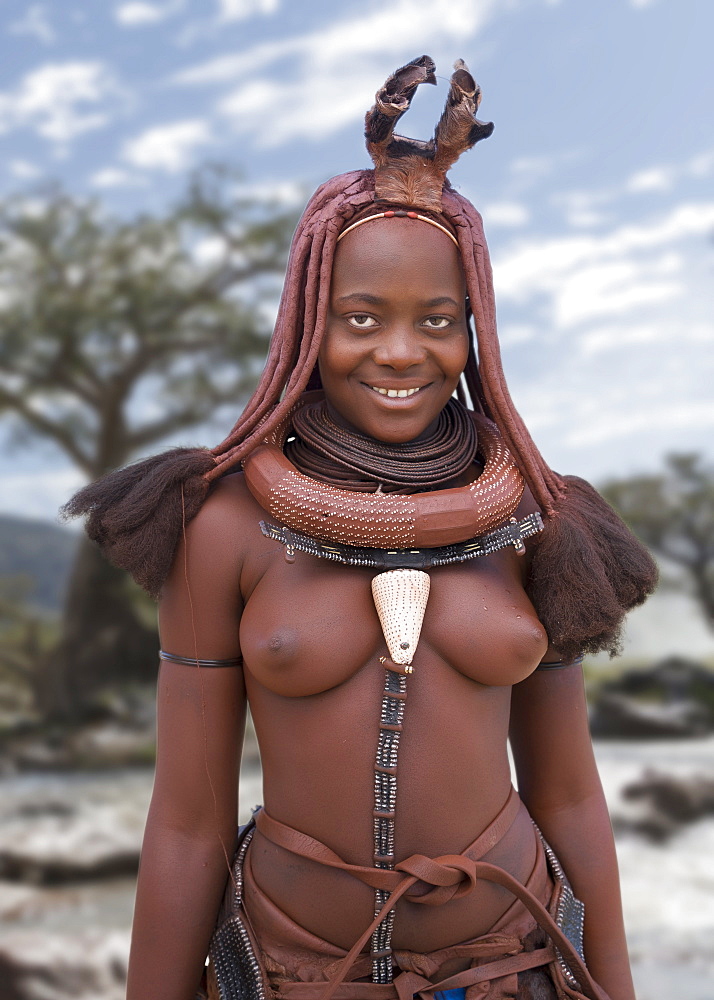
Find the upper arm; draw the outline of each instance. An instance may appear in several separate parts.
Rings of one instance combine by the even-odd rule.
[[[238,776],[244,729],[246,704],[242,667],[199,667],[161,661],[157,697],[157,760],[152,812],[161,822],[190,835],[210,835],[217,827],[229,837],[236,824]],[[178,545],[170,572],[159,597],[159,630],[162,650],[184,656],[205,659],[224,659],[239,656],[239,625],[242,606],[239,583],[242,555],[236,505],[230,489],[219,483],[196,516],[189,522]]]
[[[600,784],[591,742],[582,669],[578,664],[559,669],[537,670],[512,688],[510,727],[510,739],[520,794],[533,815],[569,807],[600,791]]]

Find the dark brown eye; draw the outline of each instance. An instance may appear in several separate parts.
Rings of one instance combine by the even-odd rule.
[[[370,329],[377,324],[373,317],[366,314],[354,314],[346,320],[353,326],[359,329]]]

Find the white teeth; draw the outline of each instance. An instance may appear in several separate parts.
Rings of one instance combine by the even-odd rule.
[[[417,387],[406,389],[387,389],[371,386],[372,389],[382,395],[392,398],[402,398],[410,396],[419,391],[421,387]]]

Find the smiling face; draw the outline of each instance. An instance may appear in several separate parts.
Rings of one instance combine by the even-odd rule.
[[[376,439],[392,443],[415,440],[431,426],[455,390],[468,357],[469,336],[465,311],[466,286],[457,248],[445,234],[421,221],[394,218],[374,220],[350,233],[337,247],[332,275],[328,324],[319,354],[319,369],[328,407],[334,419]]]

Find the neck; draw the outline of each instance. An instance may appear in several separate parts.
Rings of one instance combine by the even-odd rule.
[[[469,412],[455,400],[451,400],[433,423],[414,441],[394,444],[371,438],[358,431],[342,418],[339,422],[333,416],[334,410],[323,400],[305,406],[293,415],[294,439],[285,445],[285,453],[301,472],[315,479],[339,487],[360,492],[413,493],[465,484],[474,480],[474,463],[477,446],[476,428]]]
[[[328,417],[337,426],[350,433],[373,442],[376,453],[382,448],[395,447],[394,443],[371,437],[356,427],[339,412],[329,400],[325,399],[325,406]],[[414,444],[429,440],[434,434],[438,426],[439,418],[437,417],[416,437],[404,443],[407,445]]]

